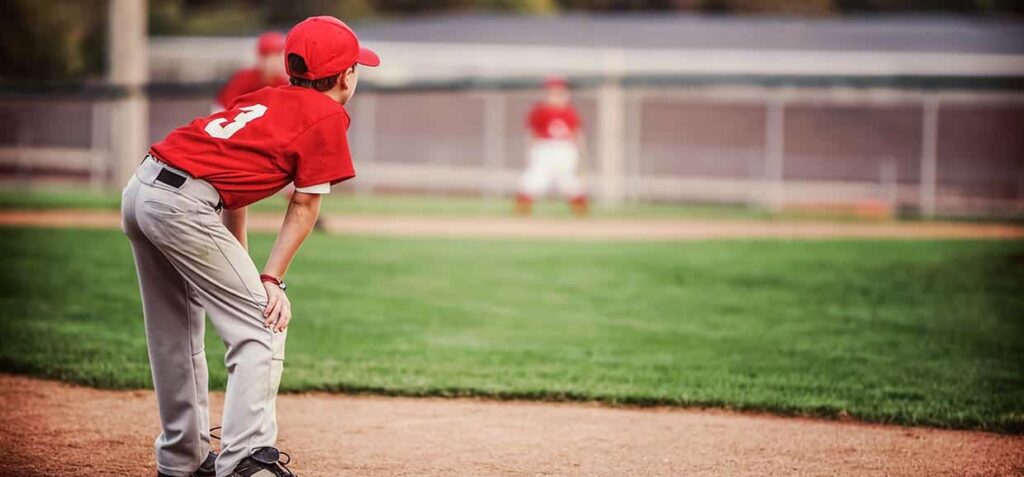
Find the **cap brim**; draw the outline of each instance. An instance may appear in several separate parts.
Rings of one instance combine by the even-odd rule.
[[[364,47],[360,47],[359,55],[357,61],[358,64],[370,67],[375,67],[380,65],[381,61],[379,56],[373,51],[369,49]]]

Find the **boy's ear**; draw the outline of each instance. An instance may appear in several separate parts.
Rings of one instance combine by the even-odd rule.
[[[338,83],[342,84],[343,89],[349,89],[348,80],[354,72],[354,66],[341,73]]]

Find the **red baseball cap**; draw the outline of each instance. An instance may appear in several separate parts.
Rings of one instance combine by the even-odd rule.
[[[358,38],[352,29],[339,19],[329,16],[317,16],[308,18],[294,26],[287,35],[285,42],[285,53],[286,57],[292,54],[300,55],[306,64],[308,70],[304,72],[292,71],[286,59],[287,75],[313,80],[331,76],[341,73],[356,63],[371,67],[380,65],[380,58],[375,52],[360,46]]]
[[[262,56],[283,51],[285,46],[285,36],[278,32],[265,32],[258,37],[257,46],[258,54]]]
[[[544,83],[544,88],[568,88],[568,82],[566,78],[562,76],[553,75],[545,78]]]

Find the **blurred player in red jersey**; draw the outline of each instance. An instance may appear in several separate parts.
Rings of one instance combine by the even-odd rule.
[[[211,112],[219,112],[229,107],[236,98],[268,86],[280,86],[288,84],[288,79],[284,70],[284,56],[285,36],[277,32],[265,32],[258,37],[257,44],[257,51],[258,57],[257,64],[253,67],[240,70],[234,74],[218,93]]]
[[[362,46],[354,32],[340,20],[327,16],[310,18],[293,27],[286,38],[284,50],[290,85],[258,90],[234,99],[225,111],[192,121],[155,143],[126,186],[122,198],[122,226],[131,243],[141,292],[148,351],[162,432],[155,441],[157,476],[294,477],[277,449],[276,397],[284,366],[286,331],[293,317],[283,278],[300,246],[309,235],[318,216],[322,195],[330,192],[332,185],[356,176],[346,136],[351,119],[345,109],[358,83],[357,65],[379,66],[379,56]],[[246,206],[272,195],[293,182],[296,188],[268,259],[260,273],[247,251]],[[228,375],[223,411],[220,455],[211,452],[210,441],[207,361],[203,345],[206,316],[228,349],[224,357]]]
[[[530,214],[534,200],[554,185],[562,195],[568,199],[572,212],[579,216],[586,215],[588,206],[584,186],[577,174],[577,167],[584,144],[580,118],[571,104],[567,81],[560,77],[550,77],[545,81],[546,99],[535,105],[528,115],[527,124],[532,138],[529,148],[528,166],[522,177],[515,209],[521,214]]]

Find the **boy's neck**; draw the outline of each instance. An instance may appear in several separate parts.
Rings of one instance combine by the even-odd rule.
[[[342,90],[336,87],[329,90],[321,92],[329,97],[334,101],[340,104],[344,105],[345,104],[341,101],[342,97]]]

